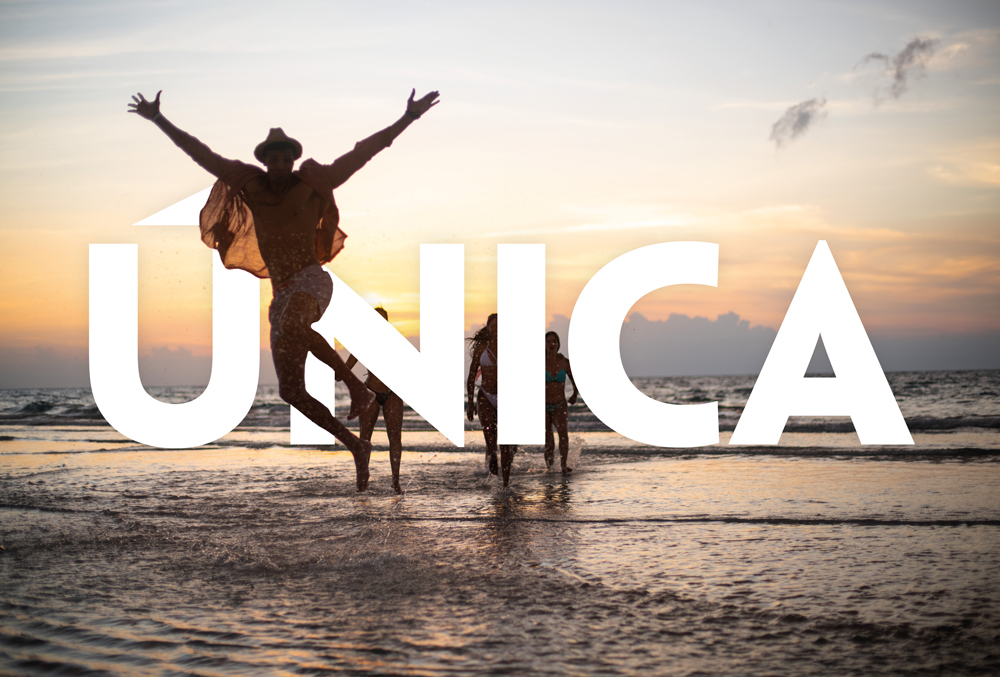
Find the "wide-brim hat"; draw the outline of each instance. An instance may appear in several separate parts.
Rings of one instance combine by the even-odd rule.
[[[292,146],[295,160],[299,159],[302,154],[302,145],[296,140],[287,136],[281,128],[271,128],[267,137],[264,141],[257,145],[254,151],[255,157],[262,163],[266,163],[266,152],[269,146],[276,144],[287,144]]]

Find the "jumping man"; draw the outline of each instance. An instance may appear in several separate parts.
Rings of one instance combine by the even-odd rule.
[[[439,101],[436,90],[415,101],[415,89],[408,99],[404,115],[392,125],[355,145],[354,149],[326,166],[308,158],[293,172],[294,162],[302,156],[302,144],[273,127],[264,141],[257,145],[253,154],[267,169],[220,157],[199,140],[170,123],[160,112],[160,91],[152,103],[139,94],[133,97],[129,112],[151,121],[193,160],[218,179],[200,216],[201,237],[208,246],[218,249],[225,267],[244,269],[263,279],[270,277],[274,296],[269,309],[271,348],[282,398],[347,446],[355,460],[358,492],[368,486],[371,443],[354,435],[305,389],[305,361],[309,351],[332,368],[348,387],[351,397],[350,420],[369,408],[375,396],[348,368],[330,344],[310,326],[321,318],[332,297],[332,280],[322,265],[332,260],[343,247],[346,236],[338,227],[339,215],[332,192]]]

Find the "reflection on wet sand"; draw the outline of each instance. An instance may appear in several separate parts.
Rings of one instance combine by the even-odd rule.
[[[922,670],[975,673],[999,670],[995,633],[1000,607],[995,582],[1000,574],[1000,465],[989,460],[878,460],[869,458],[681,455],[654,457],[591,448],[570,476],[546,471],[540,449],[516,456],[513,486],[506,491],[482,468],[482,452],[407,451],[405,494],[394,494],[386,451],[373,454],[373,483],[366,497],[354,492],[352,459],[346,452],[264,445],[184,451],[117,451],[3,456],[0,478],[0,581],[0,672],[97,671],[119,675],[181,673],[232,675],[348,671],[353,673],[600,674],[643,675],[670,672],[892,674]]]

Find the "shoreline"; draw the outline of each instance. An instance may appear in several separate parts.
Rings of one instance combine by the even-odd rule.
[[[892,460],[1000,458],[1000,435],[989,429],[960,434],[930,432],[914,434],[914,446],[894,446],[860,445],[855,434],[833,433],[784,433],[778,446],[730,446],[727,442],[732,433],[720,432],[720,442],[714,445],[688,448],[655,447],[631,440],[615,432],[570,432],[571,454],[642,458],[739,457],[863,458]],[[77,422],[71,425],[0,427],[0,459],[24,456],[135,452],[151,453],[208,450],[263,450],[345,452],[342,444],[291,444],[289,429],[278,427],[241,427],[216,440],[201,446],[172,449],[152,447],[129,440],[109,426],[81,425]],[[403,430],[403,454],[439,454],[484,453],[485,446],[481,431],[466,430],[463,448],[455,446],[435,430]],[[388,452],[388,440],[384,429],[376,429],[372,437],[373,452]],[[519,445],[518,455],[542,455],[544,444]]]

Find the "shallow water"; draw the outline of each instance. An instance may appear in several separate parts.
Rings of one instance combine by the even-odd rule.
[[[284,446],[273,431],[237,431],[215,446],[183,451],[152,451],[98,430],[64,429],[61,453],[22,452],[18,441],[0,442],[0,672],[133,675],[412,674],[444,673],[633,675],[658,674],[994,674],[1000,671],[1000,468],[993,455],[980,458],[854,457],[832,453],[806,455],[652,454],[599,433],[578,436],[570,476],[545,472],[539,449],[522,450],[516,460],[512,489],[504,493],[484,470],[481,450],[450,451],[432,434],[407,434],[402,476],[404,497],[392,494],[385,451],[373,454],[373,484],[367,496],[354,493],[351,457],[344,452]]]
[[[950,372],[899,372],[885,374],[911,434],[934,433],[939,435],[973,430],[993,436],[992,448],[998,449],[997,434],[1000,429],[1000,369]],[[0,426],[106,425],[89,389],[0,390]],[[737,376],[661,377],[633,378],[633,385],[646,396],[660,401],[681,404],[714,401],[718,403],[720,432],[729,433],[734,429],[756,381],[753,375]],[[253,405],[242,423],[243,428],[289,428],[289,406],[281,401],[275,385],[259,385]],[[849,417],[803,417],[792,417],[785,426],[785,435],[804,433],[844,434],[856,445],[857,439]],[[610,431],[581,399],[569,407],[569,428],[575,432]],[[164,402],[179,403],[197,398],[205,387],[147,387],[149,395]],[[407,406],[404,411],[403,429],[407,431],[432,429],[418,414]],[[336,388],[335,409],[342,414],[348,410],[350,400],[346,387],[341,383]],[[478,429],[478,425],[467,421],[466,430]]]

